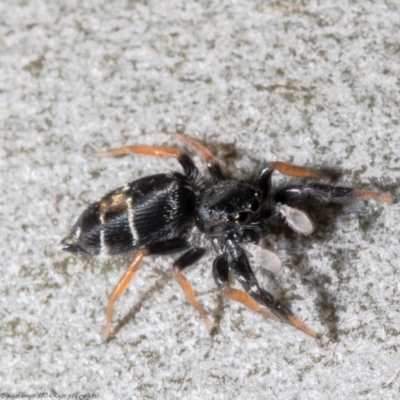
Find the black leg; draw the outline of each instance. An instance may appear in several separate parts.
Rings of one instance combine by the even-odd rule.
[[[135,253],[127,269],[113,290],[109,297],[106,315],[106,324],[103,330],[102,337],[103,343],[109,337],[114,309],[115,302],[123,295],[139,268],[144,257],[149,255],[168,254],[179,252],[188,247],[183,239],[176,238],[151,244]]]
[[[276,316],[267,309],[263,307],[258,303],[247,293],[237,289],[231,287],[228,280],[229,266],[228,258],[224,253],[215,259],[213,265],[213,275],[219,289],[229,298],[233,300],[241,303],[252,310],[268,318],[275,320],[279,320]]]
[[[312,182],[303,186],[301,185],[294,185],[285,187],[277,192],[274,197],[274,202],[285,204],[293,204],[298,201],[303,199],[308,196],[312,196],[319,201],[324,202],[347,203],[354,200],[365,200],[370,199],[393,204],[397,202],[397,199],[388,195],[364,189],[359,190],[351,187],[339,186],[316,182]]]
[[[306,167],[298,166],[291,164],[277,161],[277,162],[266,163],[265,161],[259,168],[255,179],[254,186],[263,192],[263,200],[266,201],[267,208],[271,207],[272,202],[271,193],[271,178],[272,174],[275,170],[285,175],[294,177],[303,178],[326,179],[326,176],[319,172],[312,169]]]
[[[188,251],[181,256],[178,260],[176,260],[173,266],[173,273],[176,280],[184,292],[190,304],[199,312],[202,317],[209,332],[213,332],[214,326],[209,319],[207,313],[198,301],[195,293],[191,285],[186,278],[182,273],[183,269],[193,264],[197,261],[204,255],[206,250],[202,248],[193,248]]]
[[[222,171],[218,162],[209,150],[196,140],[186,135],[182,134],[178,134],[177,138],[186,144],[196,152],[203,160],[206,164],[209,171],[215,183],[220,181],[224,179]]]
[[[291,310],[269,293],[260,287],[247,259],[246,255],[241,251],[232,262],[231,269],[237,279],[243,287],[246,292],[258,303],[267,308],[271,311],[273,315],[281,321],[289,324],[309,335],[313,337],[318,337],[317,333],[301,322],[291,311]]]
[[[259,168],[254,182],[254,186],[262,192],[263,196],[263,201],[266,201],[268,208],[271,203],[271,180],[272,174],[274,170],[270,168],[268,164],[264,163]]]
[[[178,268],[181,272],[183,269],[192,265],[200,259],[205,254],[206,250],[203,248],[194,248],[189,250],[185,253],[177,260],[176,260],[174,264],[174,268]]]
[[[173,254],[185,250],[188,246],[185,240],[180,238],[174,238],[168,240],[157,242],[147,245],[148,255],[164,255]]]

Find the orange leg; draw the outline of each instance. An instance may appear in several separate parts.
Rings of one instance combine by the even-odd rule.
[[[315,331],[308,327],[300,320],[294,315],[288,315],[287,318],[288,323],[294,327],[302,331],[308,335],[315,338],[320,338],[320,335],[315,332]]]
[[[148,253],[148,249],[142,249],[137,252],[134,256],[128,268],[123,275],[111,294],[108,301],[106,316],[106,322],[101,338],[102,342],[105,342],[109,336],[111,327],[114,310],[114,305],[117,300],[121,297],[134,277],[143,259]]]
[[[176,134],[177,138],[186,144],[190,147],[208,164],[212,164],[217,163],[217,161],[210,151],[198,141],[187,135],[181,134]]]
[[[240,290],[230,287],[229,284],[224,284],[221,288],[222,292],[229,298],[233,300],[241,303],[250,309],[268,318],[272,319],[276,321],[280,321],[278,317],[277,317],[271,312],[267,309],[258,304],[255,300],[253,300],[251,296],[244,292]]]
[[[173,271],[174,277],[182,289],[186,296],[189,302],[199,313],[202,317],[209,332],[211,333],[215,326],[211,322],[205,310],[198,301],[194,291],[191,285],[186,278],[182,273],[182,270],[192,265],[196,262],[205,254],[206,250],[203,248],[192,248],[185,253],[178,259],[174,263]]]
[[[312,169],[287,163],[281,162],[276,161],[276,162],[269,163],[269,167],[280,172],[285,175],[293,177],[304,178],[309,178],[307,177],[318,179],[328,179],[325,175],[319,172]]]
[[[247,307],[260,314],[268,318],[272,319],[276,321],[280,321],[280,319],[270,311],[260,305],[248,294],[242,291],[230,287],[227,283],[220,288],[226,296],[235,301],[237,301],[243,304]],[[292,314],[290,315],[285,315],[285,319],[289,324],[305,333],[310,336],[316,338],[319,336],[316,332],[309,328],[294,315]]]
[[[173,270],[174,277],[182,289],[186,296],[189,302],[200,314],[203,319],[208,330],[211,333],[215,327],[215,326],[210,320],[206,312],[202,306],[198,301],[194,291],[191,285],[178,267],[175,267]]]
[[[318,334],[305,325],[285,306],[272,295],[259,287],[258,283],[244,253],[242,253],[230,263],[226,255],[221,255],[216,258],[213,265],[213,270],[214,278],[219,288],[230,298],[243,304],[254,311],[274,320],[285,322],[302,331],[308,335],[317,338]],[[230,269],[245,289],[245,292],[230,287],[228,279]]]
[[[385,194],[363,189],[365,190],[355,190],[355,192],[356,198],[361,200],[364,199],[373,199],[373,200],[385,202],[390,204],[394,204],[398,202],[399,201],[395,198],[391,196]]]
[[[136,154],[164,158],[170,158],[168,157],[176,158],[181,165],[187,177],[196,185],[201,184],[200,173],[190,157],[180,149],[168,147],[147,146],[135,145],[130,145],[107,151],[95,153],[97,157],[113,157],[128,154]]]
[[[210,151],[204,146],[201,143],[187,135],[181,134],[177,134],[176,137],[196,152],[202,159],[206,164],[213,178],[216,182],[223,179],[223,175],[218,162]]]
[[[187,135],[179,134],[176,137],[193,149],[206,163],[212,175],[216,181],[223,179],[223,175],[220,169],[219,164],[215,158],[209,150],[196,140]],[[278,161],[270,163],[269,164],[270,169],[279,171],[283,174],[294,177],[304,177],[302,178],[310,177],[318,179],[328,179],[325,175],[317,171],[304,167]]]
[[[392,196],[380,193],[365,189],[360,190],[342,187],[326,186],[327,189],[337,193],[344,192],[337,198],[342,197],[344,201],[347,194],[349,199],[352,197],[358,200],[368,200],[370,199],[385,202],[390,204],[394,204],[398,202],[398,200]],[[298,166],[287,163],[277,161],[268,164],[269,168],[281,172],[282,174],[294,177],[303,178],[328,179],[325,175],[315,170],[300,166]],[[319,186],[319,184],[310,185],[310,188]]]
[[[282,189],[275,194],[274,201],[280,203],[289,203],[292,201],[298,200],[307,196],[311,196],[322,202],[329,202],[344,203],[356,200],[372,200],[385,202],[393,205],[399,201],[397,199],[389,195],[380,193],[366,189],[357,189],[350,187],[314,182],[312,182],[301,187],[297,185],[292,186],[288,186]]]
[[[108,151],[101,152],[97,152],[96,155],[98,157],[113,157],[128,154],[136,154],[152,156],[157,157],[173,157],[179,159],[184,153],[180,149],[167,147],[146,146],[134,145],[129,145]]]

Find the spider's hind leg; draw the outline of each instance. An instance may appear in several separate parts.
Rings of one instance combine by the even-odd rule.
[[[181,165],[185,173],[185,174],[195,187],[202,189],[204,186],[204,181],[198,169],[190,157],[180,149],[169,147],[148,146],[136,145],[129,145],[118,148],[109,151],[97,152],[96,156],[100,158],[107,157],[114,157],[129,154],[133,154],[144,155],[162,158],[176,158]]]
[[[117,300],[123,295],[139,268],[144,257],[151,255],[161,255],[179,252],[188,247],[184,239],[176,238],[150,244],[136,252],[133,257],[127,269],[113,290],[109,297],[107,306],[106,317],[106,323],[103,329],[101,340],[105,342],[108,338],[110,334],[112,321],[114,312],[114,307]]]
[[[173,267],[173,271],[174,277],[182,289],[186,296],[189,302],[199,313],[202,317],[209,332],[211,333],[215,326],[211,322],[206,312],[202,306],[197,299],[196,295],[190,283],[182,273],[183,269],[193,264],[201,258],[205,253],[205,248],[192,248],[185,253],[178,259],[174,263]]]

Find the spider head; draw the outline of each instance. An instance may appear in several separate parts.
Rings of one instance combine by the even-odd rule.
[[[260,213],[262,197],[262,193],[252,186],[241,181],[222,181],[205,191],[199,202],[197,211],[196,224],[201,231],[213,237],[219,237],[228,235],[235,232],[240,234],[244,229],[250,225],[254,225],[260,218]]]

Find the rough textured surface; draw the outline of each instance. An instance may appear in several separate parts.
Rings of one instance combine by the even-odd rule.
[[[171,257],[147,259],[125,296],[117,304],[114,340],[100,345],[100,332],[104,323],[107,295],[123,272],[127,260],[104,261],[62,253],[59,243],[80,212],[92,201],[126,182],[154,172],[180,168],[175,162],[138,157],[95,159],[93,152],[125,144],[177,144],[172,134],[184,131],[203,141],[221,160],[228,173],[248,180],[261,160],[277,160],[339,169],[346,183],[399,195],[400,19],[397,1],[319,3],[315,1],[164,1],[38,1],[0,2],[0,230],[2,270],[0,305],[1,328],[0,365],[1,392],[97,393],[104,399],[152,398],[245,399],[397,398],[400,388],[399,336],[400,304],[399,266],[399,207],[369,202],[312,214],[318,229],[308,238],[298,237],[285,228],[271,235],[267,243],[285,259],[282,273],[275,277],[259,269],[260,282],[283,300],[309,325],[325,336],[318,342],[289,327],[274,323],[220,297],[211,276],[212,255],[187,272],[204,306],[219,323],[219,331],[210,338],[197,314],[188,305],[170,274]]]

